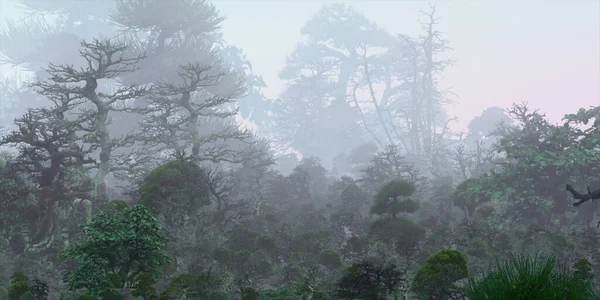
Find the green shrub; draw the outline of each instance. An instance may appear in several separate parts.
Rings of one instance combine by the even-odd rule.
[[[497,267],[478,278],[470,279],[466,291],[466,296],[472,300],[497,300],[512,299],[517,300],[534,299],[557,300],[580,300],[600,299],[600,294],[595,290],[591,281],[583,282],[576,276],[558,271],[556,267],[556,261],[553,256],[543,259],[511,255],[508,261],[501,263],[497,262]]]
[[[24,296],[29,293],[30,293],[30,287],[28,283],[22,281],[18,281],[13,283],[8,287],[8,299],[11,300],[19,300]]]
[[[443,249],[430,256],[422,267],[416,274],[410,289],[418,295],[434,299],[450,297],[452,295],[459,293],[459,289],[455,284],[456,281],[466,278],[468,276],[467,261],[467,257],[459,251],[451,249]]]

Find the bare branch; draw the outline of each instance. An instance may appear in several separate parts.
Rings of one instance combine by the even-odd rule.
[[[573,204],[573,206],[578,206],[590,200],[593,200],[600,199],[600,189],[593,191],[588,187],[588,194],[582,194],[575,190],[572,186],[567,184],[566,186],[566,190],[568,191],[572,194],[574,199],[580,200]]]

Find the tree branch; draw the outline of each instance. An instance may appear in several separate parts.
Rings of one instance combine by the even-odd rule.
[[[573,196],[574,199],[581,200],[573,204],[573,206],[578,206],[585,202],[589,200],[593,200],[600,199],[600,189],[594,190],[596,191],[591,191],[589,187],[588,188],[588,194],[582,194],[575,190],[571,185],[567,184],[566,186],[566,190],[570,192]]]

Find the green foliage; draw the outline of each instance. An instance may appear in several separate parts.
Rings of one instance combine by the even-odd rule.
[[[419,207],[419,204],[410,199],[400,199],[400,197],[409,197],[414,193],[415,189],[414,185],[406,181],[400,180],[395,180],[384,185],[376,194],[374,203],[371,208],[371,213],[379,215],[383,215],[387,214],[395,217],[400,213],[412,213],[417,211]]]
[[[74,300],[101,300],[101,298],[97,296],[87,293],[80,295],[74,298]]]
[[[342,263],[339,255],[336,250],[330,249],[325,249],[320,252],[318,259],[318,263],[326,267],[331,269],[335,269],[340,267]]]
[[[489,255],[489,248],[487,242],[480,238],[476,237],[469,241],[468,249],[464,252],[469,255],[474,257],[483,258],[487,258]]]
[[[455,282],[468,276],[467,261],[467,257],[463,254],[456,250],[450,249],[442,249],[430,256],[422,267],[418,271],[413,280],[411,285],[411,289],[416,295],[427,297],[434,299],[449,297],[460,294],[460,290],[455,284]]]
[[[111,200],[103,204],[102,210],[103,210],[107,212],[119,212],[130,206],[123,200]]]
[[[543,259],[511,255],[510,259],[502,264],[498,262],[496,268],[477,278],[471,278],[466,289],[466,296],[471,300],[520,299],[539,299],[556,300],[562,299],[579,300],[599,299],[600,295],[594,289],[592,281],[582,282],[575,276],[559,272],[556,268],[556,261],[553,256]]]
[[[276,289],[269,290],[265,291],[260,294],[259,300],[289,300],[291,299],[295,300],[299,298],[295,296],[297,292],[295,287],[291,285],[282,285]]]
[[[232,254],[230,250],[224,247],[218,247],[213,250],[211,257],[214,259],[218,262],[224,264],[228,262],[231,258]]]
[[[43,300],[48,298],[49,291],[49,287],[47,283],[46,282],[36,278],[34,278],[30,283],[30,289],[32,296],[36,299],[38,299]]]
[[[387,296],[392,295],[400,288],[401,283],[405,281],[403,273],[393,264],[385,266],[375,264],[369,261],[362,261],[347,268],[342,278],[337,283],[336,295],[342,299],[371,299],[373,300],[386,299]]]
[[[369,243],[369,241],[367,238],[363,238],[355,236],[353,236],[348,239],[344,248],[343,249],[345,253],[361,254],[365,252]]]
[[[242,299],[240,300],[258,300],[260,296],[260,294],[254,289],[249,287],[244,289],[242,295]]]
[[[10,277],[11,283],[22,282],[28,282],[29,280],[29,279],[24,273],[20,272],[14,272]]]
[[[494,208],[495,207],[493,207],[489,205],[483,205],[478,207],[477,207],[475,211],[475,216],[485,219],[490,217],[496,212]]]
[[[298,265],[289,265],[284,267],[283,281],[284,283],[288,283],[296,281],[302,277],[302,268]]]
[[[99,295],[102,300],[124,300],[126,299],[125,296],[120,293],[120,290],[114,289],[106,289],[101,292],[100,293]]]
[[[187,273],[183,273],[174,277],[165,291],[159,295],[158,300],[165,300],[195,299],[202,300],[224,300],[228,299],[223,288],[223,281],[209,273],[206,273],[198,275]]]
[[[26,295],[30,293],[30,288],[29,284],[25,281],[18,281],[14,282],[9,286],[7,290],[8,298],[10,300],[19,300]]]
[[[580,260],[576,262],[573,266],[573,276],[583,281],[593,280],[595,276],[594,276],[592,268],[592,264],[586,259],[580,259]]]
[[[256,249],[261,250],[263,250],[270,254],[274,253],[277,249],[277,244],[275,240],[272,236],[266,235],[261,235],[257,237],[256,242]]]
[[[320,230],[318,231],[310,231],[296,236],[292,241],[287,249],[294,255],[298,255],[309,259],[318,257],[320,251],[324,249],[328,242],[331,237],[331,233],[328,231]]]
[[[452,199],[454,205],[462,209],[469,217],[473,216],[476,209],[479,205],[487,201],[487,200],[481,190],[478,178],[470,178],[460,183],[453,194]]]
[[[569,198],[565,197],[564,184],[585,185],[597,182],[600,171],[600,152],[597,148],[600,132],[597,127],[599,108],[581,109],[578,113],[565,115],[563,124],[551,124],[544,115],[530,109],[524,104],[513,106],[510,112],[511,116],[519,121],[518,126],[509,127],[499,131],[501,137],[496,147],[497,151],[504,154],[508,163],[498,172],[492,172],[487,176],[480,179],[479,188],[487,197],[503,201],[507,208],[504,214],[510,219],[528,223],[533,222],[546,226],[551,220],[551,214],[564,215],[570,205]],[[586,222],[591,222],[597,206],[589,206],[577,214],[582,214]],[[595,115],[596,120],[593,126],[585,126]]]
[[[266,276],[272,271],[272,266],[267,256],[262,252],[251,252],[247,250],[243,250],[236,253],[234,259],[235,272],[240,275],[252,274],[253,276],[262,277]]]
[[[142,272],[135,277],[135,281],[132,290],[131,294],[137,297],[141,297],[145,300],[153,300],[157,298],[156,291],[156,281],[155,277],[150,274],[146,272]]]
[[[29,284],[29,279],[24,273],[20,272],[16,272],[11,275],[10,279],[11,284],[6,291],[6,295],[8,300],[18,300],[33,299],[34,295],[32,292],[36,292],[35,296],[44,296],[43,291],[39,291],[39,287],[33,290]],[[46,299],[40,297],[36,299]],[[47,290],[45,294],[47,296]]]
[[[81,241],[65,250],[60,256],[64,259],[71,259],[77,261],[77,266],[67,273],[66,279],[71,289],[85,289],[91,294],[96,295],[123,286],[128,286],[134,282],[136,274],[145,272],[155,277],[160,276],[159,267],[170,263],[170,258],[162,250],[165,246],[166,238],[162,232],[161,226],[148,208],[142,205],[137,205],[125,209],[116,215],[110,216],[103,212],[96,215],[89,224],[84,225],[84,236]]]
[[[183,225],[185,216],[193,214],[200,206],[210,204],[209,191],[207,180],[207,176],[204,170],[192,162],[184,160],[173,160],[165,163],[152,170],[145,178],[139,190],[140,198],[138,202],[147,206],[155,213],[164,215],[167,226],[179,227]]]
[[[0,236],[6,236],[10,241],[14,237],[17,239],[21,238],[18,235],[19,229],[24,228],[27,221],[27,212],[36,201],[30,191],[30,187],[22,176],[7,166],[6,168],[0,169]],[[14,251],[19,253],[22,251]]]
[[[380,240],[386,243],[392,243],[394,241],[400,245],[407,245],[416,246],[416,243],[425,238],[426,233],[424,228],[409,219],[400,217],[402,218],[390,219],[389,218],[376,220],[371,225],[371,233],[374,235]]]
[[[227,234],[229,235],[228,248],[234,251],[248,250],[251,251],[255,250],[256,241],[260,234],[256,232],[250,230],[244,226],[236,226]]]

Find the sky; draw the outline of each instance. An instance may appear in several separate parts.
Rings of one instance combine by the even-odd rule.
[[[458,116],[460,123],[455,126],[463,130],[472,118],[489,106],[510,107],[512,103],[527,101],[531,107],[546,113],[551,120],[560,120],[564,114],[572,112],[580,108],[600,104],[600,0],[535,1],[531,0],[488,1],[442,1],[437,4],[437,11],[440,18],[439,30],[444,33],[453,50],[449,55],[457,62],[445,72],[441,85],[446,88],[451,87],[456,96],[452,99],[459,103],[447,108],[451,115]],[[227,18],[223,24],[225,39],[230,43],[241,47],[254,65],[254,71],[262,75],[269,86],[264,92],[270,97],[276,97],[286,84],[276,77],[285,62],[286,56],[292,52],[295,45],[303,40],[300,29],[309,17],[316,13],[324,3],[332,3],[336,1],[236,1],[222,0],[213,2]],[[393,33],[415,35],[419,33],[419,10],[428,9],[429,1],[406,1],[400,0],[372,1],[337,1],[348,3],[384,28]]]
[[[440,18],[439,30],[443,32],[453,49],[448,55],[457,62],[445,72],[441,84],[442,88],[453,88],[455,104],[448,107],[449,115],[458,117],[460,123],[452,125],[454,129],[463,130],[470,120],[489,106],[509,107],[512,103],[526,101],[530,106],[546,113],[551,120],[559,121],[564,114],[573,112],[582,107],[600,105],[600,0],[549,0],[545,1],[523,0],[502,0],[456,1],[437,2],[437,11]],[[286,57],[303,38],[300,32],[303,25],[325,3],[346,2],[392,33],[415,35],[419,33],[419,10],[428,8],[429,2],[397,0],[379,1],[254,0],[215,0],[214,4],[227,19],[221,24],[227,43],[240,47],[252,63],[255,73],[262,75],[268,86],[264,91],[269,98],[276,98],[285,87],[285,82],[278,79],[278,73],[283,67]],[[14,5],[16,0],[0,0],[0,18],[17,18],[22,15]],[[0,69],[2,73],[10,71],[4,64]]]

